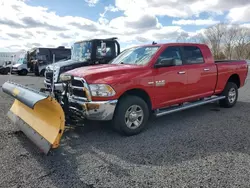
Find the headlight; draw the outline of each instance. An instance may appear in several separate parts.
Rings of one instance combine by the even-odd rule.
[[[72,77],[71,75],[61,74],[60,77],[60,81],[65,82],[65,81],[69,81],[73,78]]]
[[[107,97],[114,96],[116,94],[113,88],[110,86],[106,84],[90,84],[89,86],[92,96],[101,97]]]

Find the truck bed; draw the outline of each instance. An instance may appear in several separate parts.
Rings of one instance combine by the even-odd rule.
[[[243,60],[215,60],[215,62],[216,64],[221,63],[233,63],[242,62],[246,62]]]
[[[237,86],[242,87],[244,84],[244,80],[246,79],[248,71],[247,66],[247,64],[245,60],[218,60],[220,61],[215,61],[215,64],[217,68],[217,81],[215,93],[220,93],[224,88],[230,76],[234,75],[239,78],[239,85]]]

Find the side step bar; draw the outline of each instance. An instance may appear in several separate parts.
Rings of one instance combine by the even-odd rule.
[[[180,106],[169,107],[164,109],[157,109],[155,112],[155,116],[158,117],[172,113],[184,110],[198,106],[199,106],[209,103],[217,101],[225,98],[225,96],[214,96],[216,97],[212,97],[205,99],[201,100],[203,101],[198,101],[185,104],[184,104]]]

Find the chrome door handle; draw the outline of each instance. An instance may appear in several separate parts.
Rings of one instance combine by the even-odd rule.
[[[187,72],[183,71],[179,71],[181,72],[178,72],[178,74],[185,74]]]
[[[207,68],[204,68],[204,71],[209,71],[211,69]]]

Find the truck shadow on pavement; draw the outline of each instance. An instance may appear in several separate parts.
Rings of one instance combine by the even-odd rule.
[[[221,108],[216,104],[210,104],[176,113],[159,118],[152,118],[146,130],[139,135],[128,137],[121,136],[117,133],[113,131],[109,123],[97,123],[89,122],[85,127],[72,130],[66,131],[63,139],[60,148],[52,152],[49,156],[45,157],[38,152],[34,150],[34,146],[23,136],[19,137],[28,151],[41,165],[48,173],[48,178],[55,182],[55,185],[61,187],[69,187],[72,185],[83,187],[94,187],[94,184],[87,184],[81,179],[85,179],[85,174],[91,171],[95,168],[102,168],[99,166],[91,166],[91,163],[96,164],[92,161],[96,161],[107,164],[108,172],[118,177],[125,176],[130,176],[129,171],[129,166],[133,165],[162,166],[174,165],[186,161],[202,159],[212,155],[227,152],[240,152],[250,154],[250,103],[239,101],[234,108],[227,109]],[[95,184],[100,180],[95,179]]]

